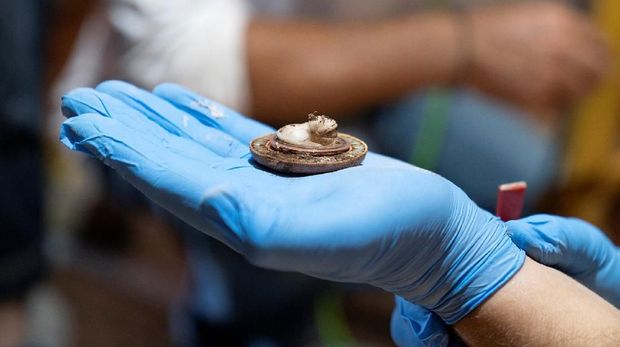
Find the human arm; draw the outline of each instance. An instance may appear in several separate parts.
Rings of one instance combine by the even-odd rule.
[[[343,114],[390,101],[412,90],[431,85],[447,85],[453,82],[459,60],[458,44],[459,26],[450,13],[429,13],[407,15],[392,19],[359,23],[335,23],[264,20],[256,19],[251,22],[247,36],[247,49],[251,96],[254,114],[262,121],[276,124],[290,121],[290,115],[319,108],[328,114]]]
[[[359,109],[397,96],[414,87],[448,82],[453,74],[456,28],[449,14],[406,15],[401,18],[363,23],[339,23],[280,18],[252,18],[249,2],[241,0],[186,0],[172,3],[165,1],[138,2],[131,0],[115,0],[109,8],[108,15],[113,26],[123,39],[121,73],[136,83],[151,88],[163,81],[176,82],[190,87],[227,105],[249,111],[270,123],[288,122],[290,115],[320,107],[323,112]],[[287,109],[277,105],[288,105]]]
[[[585,16],[563,5],[555,3],[525,4],[483,7],[455,13],[421,12],[383,21],[347,25],[254,20],[249,27],[247,49],[252,98],[255,115],[266,122],[284,122],[292,115],[318,106],[327,113],[341,113],[387,102],[409,91],[432,85],[448,85],[458,82],[527,107],[557,107],[587,93],[605,71],[607,55],[601,36]]]
[[[295,271],[330,280],[372,284],[430,309],[450,324],[458,322],[501,290],[521,268],[525,257],[507,237],[505,224],[478,208],[461,190],[439,176],[396,160],[369,153],[363,165],[328,174],[308,176],[281,176],[262,169],[250,160],[247,144],[251,138],[272,130],[178,86],[164,85],[157,88],[154,95],[120,82],[107,82],[96,90],[82,89],[74,91],[63,98],[63,113],[71,118],[63,124],[61,139],[68,147],[98,158],[113,168],[146,195],[188,223],[241,253],[252,263],[271,269]]]
[[[454,325],[455,329],[466,344],[474,346],[509,345],[547,346],[551,345],[574,346],[582,346],[586,344],[597,346],[616,346],[620,341],[620,311],[602,298],[563,273],[534,261],[528,258],[520,271],[495,294],[468,315]],[[450,329],[435,315],[422,307],[399,298],[392,320],[392,335],[398,346],[462,346],[462,341],[450,333]]]
[[[527,255],[539,263],[556,269],[580,283],[616,307],[620,307],[620,249],[616,246],[598,229],[592,225],[580,219],[541,214],[507,222],[508,233],[515,244],[525,251]],[[396,341],[418,341],[430,344],[434,341],[447,341],[451,344],[455,342],[445,324],[433,313],[419,306],[397,297],[391,325],[392,335]]]
[[[519,273],[515,276],[498,292],[469,315],[454,325],[457,331],[467,344],[476,346],[502,345],[527,346],[581,346],[585,345],[600,346],[617,346],[620,342],[620,311],[600,297],[561,272],[528,259]]]
[[[111,19],[128,43],[122,65],[124,74],[139,84],[150,88],[163,80],[184,84],[228,105],[248,111],[255,117],[270,124],[290,123],[292,116],[317,109],[327,113],[345,115],[354,111],[391,101],[413,90],[428,86],[460,83],[529,108],[554,108],[565,104],[589,91],[606,70],[607,54],[603,39],[586,17],[564,5],[556,3],[531,3],[481,7],[458,12],[440,12],[426,11],[403,14],[395,18],[357,22],[334,22],[252,17],[243,0],[184,1],[171,3],[166,1],[141,2],[139,12],[130,0],[131,5],[122,12],[112,11]]]
[[[531,257],[540,263],[557,269],[576,280],[620,309],[620,248],[613,244],[601,230],[583,220],[543,214],[539,214],[518,220],[507,222],[508,232],[514,243]]]
[[[542,214],[507,222],[508,232],[513,242],[539,263],[530,262],[532,270],[521,277],[522,271],[492,298],[488,301],[489,307],[503,308],[510,305],[510,293],[517,295],[525,293],[530,300],[526,305],[521,304],[509,311],[505,311],[506,319],[518,324],[519,317],[523,317],[523,323],[532,325],[532,330],[558,321],[557,317],[576,317],[579,324],[575,326],[567,326],[565,332],[549,331],[542,341],[543,345],[558,344],[550,342],[558,338],[562,345],[579,345],[588,344],[613,346],[620,343],[618,320],[606,318],[604,312],[611,313],[610,317],[620,317],[620,249],[611,242],[600,230],[585,221],[577,219]],[[488,311],[484,314],[485,304],[480,309],[480,318],[466,319],[461,321],[465,327],[469,324],[486,326],[484,315],[498,324],[504,324]],[[455,327],[469,342],[492,337],[485,335],[485,331],[478,329],[472,337],[464,333],[458,323]],[[588,333],[593,328],[600,330],[595,336]],[[531,305],[540,309],[532,310],[524,306]],[[521,341],[528,341],[527,336],[523,335]],[[518,346],[522,344],[519,340],[514,340]],[[544,320],[550,320],[549,324],[545,324]],[[545,314],[536,316],[540,311]],[[507,296],[501,299],[500,294]],[[524,270],[528,268],[527,261]]]

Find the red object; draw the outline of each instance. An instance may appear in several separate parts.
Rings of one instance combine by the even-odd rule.
[[[520,218],[524,205],[525,192],[528,186],[525,181],[503,184],[499,186],[496,210],[496,215],[504,221],[507,221]]]

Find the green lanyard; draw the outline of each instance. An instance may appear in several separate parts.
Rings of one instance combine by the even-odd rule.
[[[409,161],[415,165],[430,170],[435,170],[438,166],[442,149],[448,126],[448,117],[452,104],[453,98],[450,90],[438,88],[433,88],[428,93],[425,100],[425,104],[420,125],[417,136],[416,136]]]

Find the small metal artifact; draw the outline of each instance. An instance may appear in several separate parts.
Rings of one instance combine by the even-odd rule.
[[[308,115],[308,121],[300,124],[290,124],[281,128],[274,134],[264,135],[253,140],[250,145],[254,160],[260,164],[279,172],[302,174],[314,174],[334,171],[358,165],[363,161],[368,149],[364,142],[353,136],[337,132],[337,124],[335,120],[323,115],[318,115],[314,112]]]

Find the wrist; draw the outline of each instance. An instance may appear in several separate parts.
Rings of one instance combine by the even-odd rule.
[[[537,263],[528,258],[520,271],[500,289],[474,311],[456,324],[455,328],[469,345],[526,345],[547,346],[552,345],[579,346],[596,341],[596,345],[616,345],[620,334],[620,313],[595,294],[560,272]]]
[[[447,229],[466,236],[456,242],[462,244],[455,246],[450,260],[451,268],[446,277],[446,283],[451,287],[442,300],[442,306],[430,308],[448,324],[454,324],[482,304],[516,275],[522,267],[526,259],[525,252],[519,249],[506,234],[507,227],[501,220],[471,203],[466,206],[467,211],[455,211],[454,215],[458,216]]]
[[[455,192],[464,196],[455,196],[452,200],[456,202],[449,212],[451,216],[438,234],[442,235],[431,247],[430,254],[423,261],[430,269],[422,271],[421,275],[410,279],[406,286],[387,289],[411,302],[422,306],[432,311],[448,324],[453,324],[467,315],[511,279],[519,270],[525,260],[525,254],[513,244],[506,234],[506,225],[497,218],[479,208],[460,191]]]

